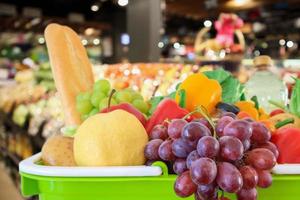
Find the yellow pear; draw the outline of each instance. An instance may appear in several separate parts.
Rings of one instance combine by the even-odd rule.
[[[144,148],[148,141],[148,136],[143,126],[135,116],[123,110],[116,110],[108,113],[100,113],[90,117],[83,122],[79,127],[74,137],[74,157],[77,165],[82,166],[124,166],[143,165],[145,161],[144,152]]]

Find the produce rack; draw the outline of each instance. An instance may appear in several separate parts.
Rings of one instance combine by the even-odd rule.
[[[26,127],[22,128],[14,123],[11,118],[11,113],[5,113],[2,111],[0,111],[0,159],[4,164],[6,173],[8,173],[16,187],[20,189],[20,177],[18,168],[20,161],[25,158],[18,152],[22,148],[28,148],[33,150],[32,153],[38,152],[40,149],[45,139],[39,134],[35,136],[31,136],[26,132]],[[19,140],[25,140],[30,142],[29,146],[19,146],[22,144],[17,144],[17,137]],[[11,146],[12,141],[16,142],[15,143],[17,148],[13,149]],[[30,198],[25,198],[28,200],[34,200],[38,198],[32,197]],[[19,150],[16,149],[19,148]]]
[[[6,172],[10,176],[17,188],[20,188],[20,178],[18,166],[20,161],[30,156],[35,153],[40,151],[45,139],[45,138],[42,134],[48,121],[53,119],[35,115],[32,112],[22,116],[22,124],[18,124],[16,120],[17,113],[15,113],[18,107],[33,107],[41,101],[46,101],[54,95],[55,93],[50,90],[44,89],[45,88],[33,79],[27,80],[27,75],[34,72],[27,69],[25,71],[21,70],[22,76],[17,75],[15,78],[10,80],[14,84],[7,84],[7,80],[0,88],[1,101],[0,112],[0,160],[4,163]],[[38,117],[41,119],[40,123],[34,123]],[[33,135],[33,130],[35,131]]]
[[[0,149],[1,147],[0,155],[3,160],[12,170],[11,174],[16,184],[18,180],[16,177],[18,174],[18,165],[21,160],[24,159],[24,155],[21,155],[22,151],[26,150],[30,152],[30,153],[34,153],[40,151],[45,139],[41,136],[41,132],[43,127],[41,126],[38,134],[34,136],[30,135],[27,131],[27,126],[21,127],[17,125],[13,122],[11,118],[11,114],[4,113],[3,111],[0,111],[0,116],[1,138],[1,144]],[[24,140],[28,141],[30,146],[26,146],[21,144],[17,140],[21,141]],[[13,142],[16,146],[16,148],[11,147]],[[30,149],[24,149],[28,147]]]

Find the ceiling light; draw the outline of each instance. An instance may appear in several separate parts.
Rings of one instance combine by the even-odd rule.
[[[97,38],[93,40],[93,44],[95,45],[99,45],[100,43],[100,39]]]
[[[280,45],[283,46],[287,43],[286,42],[284,39],[280,39],[279,42]]]
[[[38,18],[35,18],[31,20],[31,24],[34,26],[40,23],[41,22],[41,18],[37,17]]]
[[[266,24],[265,24],[258,22],[254,22],[252,26],[253,27],[253,31],[256,33],[260,32],[266,29]]]
[[[159,48],[163,48],[164,47],[164,43],[163,42],[159,42],[158,45]]]
[[[212,25],[212,21],[208,20],[205,20],[204,22],[204,26],[207,27],[211,27]]]
[[[254,53],[255,56],[259,56],[260,55],[260,51],[259,50],[255,50]]]
[[[122,35],[121,33],[121,44],[125,45],[129,45],[130,43],[130,37],[127,33],[123,33]]]
[[[89,42],[85,39],[82,39],[84,40],[81,40],[82,43],[85,47],[88,43]]]
[[[124,6],[128,5],[128,0],[118,0],[118,5],[120,6]]]
[[[260,5],[260,3],[254,0],[230,0],[226,1],[226,2],[224,6],[230,9],[231,8],[237,8],[241,7],[249,9],[247,8],[253,8]]]
[[[99,9],[99,5],[93,4],[90,9],[94,12],[97,12]]]
[[[265,42],[264,41],[261,45],[263,49],[264,47],[264,49],[268,48],[268,44]]]
[[[173,44],[173,46],[175,49],[179,49],[180,48],[180,44],[177,42]]]
[[[292,41],[288,41],[286,44],[288,48],[292,48],[294,46],[294,42]]]
[[[234,0],[235,4],[237,5],[241,5],[245,4],[250,0]]]
[[[95,31],[95,29],[90,27],[91,28],[87,28],[85,31],[85,34],[88,35],[92,35]]]
[[[45,41],[44,37],[40,37],[39,39],[38,37],[38,43],[40,44],[44,44],[45,42]]]

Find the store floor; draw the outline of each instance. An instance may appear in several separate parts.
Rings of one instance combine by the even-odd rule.
[[[4,168],[3,164],[1,162],[0,164],[0,200],[23,200],[19,192],[8,175]]]

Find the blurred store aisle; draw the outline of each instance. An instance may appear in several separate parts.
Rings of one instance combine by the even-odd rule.
[[[1,162],[0,165],[0,200],[23,200],[20,194],[10,178],[7,174]]]

